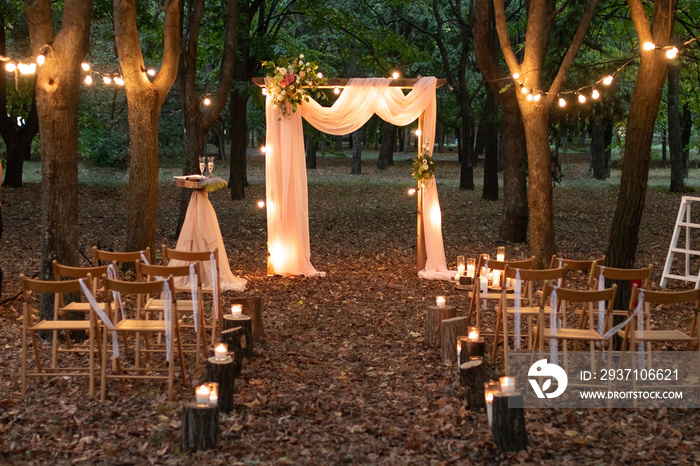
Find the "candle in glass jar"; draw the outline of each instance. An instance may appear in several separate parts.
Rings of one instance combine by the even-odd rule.
[[[455,281],[459,281],[461,275],[460,272],[456,272],[453,278]]]
[[[492,282],[493,286],[499,286],[500,284],[501,271],[499,270],[495,270],[493,271]]]
[[[457,268],[457,272],[459,276],[464,275],[465,271],[465,266],[462,262],[462,264],[458,264]]]
[[[489,381],[484,384],[484,389],[489,427],[492,423],[492,406],[494,395],[500,391],[499,383],[495,381]]]
[[[497,260],[503,262],[501,261],[505,261],[505,247],[503,246],[497,248]]]
[[[215,359],[221,361],[226,359],[227,358],[228,346],[223,343],[219,343],[215,348]]]
[[[196,399],[197,403],[209,403],[210,392],[210,388],[206,385],[200,385],[196,390]]]
[[[436,305],[439,307],[444,307],[446,303],[446,297],[444,296],[437,296],[436,299]]]
[[[210,388],[209,403],[212,404],[218,404],[218,384],[216,383],[211,383],[209,384]]]
[[[231,308],[231,314],[235,316],[239,316],[242,315],[242,304],[233,304]]]
[[[467,263],[466,270],[467,277],[474,278],[475,270],[475,259],[473,258],[469,258]]]
[[[469,340],[474,341],[478,341],[479,339],[479,329],[476,327],[469,327],[468,332],[468,334]]]
[[[499,379],[500,383],[500,387],[502,392],[507,393],[511,393],[515,392],[515,378],[513,377],[502,377]]]

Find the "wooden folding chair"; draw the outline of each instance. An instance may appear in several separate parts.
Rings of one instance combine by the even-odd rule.
[[[189,292],[189,299],[177,299],[177,310],[180,315],[188,313],[191,319],[181,324],[181,332],[185,329],[191,329],[194,333],[195,343],[183,343],[183,353],[194,353],[196,357],[196,368],[206,357],[207,349],[204,322],[204,311],[200,277],[201,273],[201,262],[197,261],[193,264],[181,266],[170,266],[145,264],[140,261],[136,261],[136,277],[138,281],[150,281],[160,279],[165,276],[186,277],[190,279],[190,288],[179,292]],[[164,303],[162,297],[149,297],[142,305],[142,310],[148,316],[153,314],[161,316],[164,311]],[[194,290],[191,285],[194,282]]]
[[[222,323],[222,319],[223,313],[218,249],[207,251],[185,251],[168,248],[162,244],[162,257],[163,265],[169,266],[180,265],[187,265],[197,261],[201,262],[201,272],[200,279],[202,286],[202,293],[211,296],[211,303],[212,315],[211,324],[205,321],[205,327],[211,330],[211,344],[213,345],[216,341],[216,333]],[[180,279],[176,281],[176,291],[186,291],[190,288],[187,280]],[[215,260],[212,265],[212,255]]]
[[[59,296],[66,293],[81,293],[80,280],[48,281],[36,280],[20,275],[23,294],[22,353],[21,367],[22,375],[22,397],[26,399],[27,379],[31,377],[39,377],[43,382],[43,377],[88,377],[90,397],[94,396],[94,387],[95,365],[94,360],[97,338],[99,330],[94,313],[88,312],[89,320],[63,320],[59,310],[60,303]],[[88,355],[88,368],[75,366],[65,367],[58,367],[58,352],[56,348],[60,332],[76,331],[85,332],[88,339],[88,347],[84,350]],[[35,320],[35,314],[39,313],[32,304],[32,296],[34,294],[54,294],[54,309],[52,318]],[[45,367],[41,360],[37,332],[51,332],[53,336],[52,354],[50,368]],[[31,339],[34,355],[36,369],[33,373],[28,370],[28,339]],[[88,284],[93,279],[88,275]]]
[[[121,270],[122,275],[124,275],[127,269],[132,270],[137,260],[144,262],[150,263],[152,259],[150,247],[140,251],[133,251],[119,252],[103,250],[98,249],[96,246],[93,246],[93,262],[96,266],[113,264],[117,270]]]
[[[467,318],[468,325],[471,325],[472,319],[472,315],[476,313],[476,326],[480,327],[481,315],[482,308],[491,304],[496,305],[500,302],[502,295],[502,285],[494,285],[487,280],[489,271],[497,271],[502,276],[506,266],[516,267],[520,269],[527,269],[531,268],[534,261],[534,257],[523,260],[517,260],[501,261],[486,259],[484,255],[481,255],[475,273],[473,291],[469,292],[468,296],[470,303]],[[480,329],[481,335],[495,335],[496,331],[491,332]],[[482,291],[481,281],[485,279],[487,281],[486,292]],[[506,293],[510,296],[513,294],[512,287],[507,287]],[[505,280],[501,280],[500,284],[505,284]]]
[[[585,260],[564,258],[554,254],[551,259],[549,269],[560,268],[566,266],[568,270],[567,281],[567,288],[589,289],[587,284],[590,276],[590,272],[594,265],[603,265],[605,260],[605,256],[597,259],[591,259]],[[579,281],[583,281],[583,286],[575,286]]]
[[[110,279],[103,275],[108,312],[112,325],[103,331],[103,358],[106,362],[107,350],[107,334],[112,332],[113,346],[117,333],[135,333],[134,365],[127,369],[124,365],[118,347],[113,352],[113,373],[108,375],[106,371],[107,364],[102,364],[101,381],[101,399],[104,400],[106,395],[106,383],[108,379],[155,379],[168,381],[168,398],[172,400],[173,391],[175,348],[177,348],[183,384],[186,384],[186,373],[184,363],[179,321],[172,275],[166,279],[146,282],[130,282]],[[170,316],[164,320],[146,320],[140,305],[150,294],[163,293],[170,290]],[[151,335],[164,335],[170,335],[170,345],[164,348],[166,363],[163,367],[154,364],[153,347],[146,349],[149,365],[142,364],[142,356],[141,337],[145,340]],[[121,315],[121,309],[114,305],[113,293],[123,295],[133,295],[136,301],[127,301],[131,306],[129,319]],[[165,371],[168,375],[158,375]],[[125,352],[129,350],[125,347]]]
[[[540,299],[535,291],[542,290],[547,283],[554,283],[564,286],[568,269],[566,265],[560,268],[536,270],[532,269],[521,269],[507,265],[504,272],[504,277],[514,283],[520,279],[521,296],[519,313],[521,318],[526,318],[526,327],[527,349],[532,351],[534,333],[533,322],[540,314]],[[513,325],[516,326],[515,317],[516,313],[515,294],[515,285],[513,292],[509,293],[503,288],[501,299],[496,309],[498,316],[491,359],[495,360],[500,334],[504,336],[503,349],[506,375],[508,371],[508,358],[509,346],[508,337],[517,338],[515,328],[511,333],[508,329],[509,316],[513,318]],[[545,313],[549,311],[549,306],[544,302]]]

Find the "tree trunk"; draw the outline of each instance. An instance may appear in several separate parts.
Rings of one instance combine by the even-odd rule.
[[[242,93],[235,91],[231,93],[230,102],[231,132],[232,141],[231,146],[230,169],[229,186],[231,190],[231,200],[241,200],[245,198],[245,189],[248,185],[247,180],[247,161],[246,157],[247,125],[246,112],[248,97],[248,93]]]
[[[683,154],[683,149],[681,139],[680,89],[680,67],[678,63],[669,63],[668,68],[668,90],[667,94],[668,134],[670,154],[671,169],[670,192],[683,192],[685,188],[684,183]]]
[[[356,175],[361,174],[361,153],[362,129],[359,129],[351,134],[352,152],[352,163],[351,174]]]
[[[474,190],[473,148],[474,146],[474,124],[470,104],[459,99],[460,113],[461,120],[460,125],[459,157],[461,162],[460,179],[459,190]]]
[[[662,161],[667,161],[667,128],[664,128],[661,139],[662,157]]]
[[[548,109],[544,109],[537,106],[530,106],[527,112],[522,113],[525,130],[529,172],[529,191],[528,195],[530,218],[529,226],[530,230],[530,251],[535,258],[534,268],[546,268],[549,264],[555,248],[555,240],[553,220],[552,163],[548,134]]]
[[[69,0],[64,5],[61,31],[54,35],[52,4],[47,0],[38,0],[27,3],[25,12],[27,20],[33,56],[37,56],[46,44],[52,44],[52,53],[47,54],[44,65],[38,68],[35,93],[39,125],[41,131],[42,175],[42,207],[40,269],[40,279],[52,279],[52,259],[68,265],[78,265],[79,224],[78,219],[78,112],[81,78],[77,72],[88,48],[92,2],[88,0]],[[43,319],[53,318],[52,300],[42,299],[40,314]]]
[[[683,170],[685,179],[689,176],[689,164],[690,142],[692,126],[692,117],[688,101],[683,104],[683,110],[681,120],[681,142],[683,157]]]
[[[662,51],[642,51],[636,81],[630,101],[627,125],[627,134],[622,166],[620,185],[616,208],[612,221],[605,265],[620,268],[633,268],[639,237],[639,233],[645,202],[649,168],[655,121],[660,104],[667,71],[667,59]],[[666,43],[670,37],[675,16],[676,0],[669,2],[656,2],[653,16],[654,40],[659,43]],[[648,23],[641,0],[627,0],[638,34],[644,39],[650,37]],[[629,286],[619,286],[615,306],[629,299]]]
[[[392,157],[396,140],[396,127],[390,123],[386,122],[382,122],[382,140],[379,155],[377,162],[377,169],[383,170],[387,168]]]
[[[593,175],[596,180],[603,180],[607,179],[605,157],[605,121],[597,121],[591,124],[591,144],[590,148],[591,156],[591,162]]]
[[[487,95],[482,122],[479,128],[479,132],[482,133],[482,137],[484,152],[484,180],[482,194],[483,200],[498,200],[499,189],[498,182],[498,104],[495,92],[490,86],[487,90]]]
[[[613,138],[614,126],[612,122],[608,117],[605,120],[604,142],[605,150],[605,174],[606,178],[609,178],[611,173],[611,157],[612,149],[611,147]]]
[[[320,139],[321,139],[318,131],[312,128],[305,136],[306,165],[307,169],[317,169],[317,155],[319,148]]]

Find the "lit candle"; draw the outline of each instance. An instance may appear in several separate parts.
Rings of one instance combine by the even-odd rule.
[[[515,378],[513,377],[502,377],[499,379],[500,383],[501,391],[505,393],[514,393],[515,391]]]
[[[510,278],[506,278],[506,282],[505,285],[507,289],[511,288],[511,280]]]
[[[234,316],[241,316],[242,314],[242,304],[233,304],[231,308],[231,314]]]
[[[484,389],[489,427],[492,423],[492,405],[494,397],[494,394],[500,392],[499,383],[495,381],[489,381],[484,384]]]
[[[446,303],[446,297],[444,296],[437,296],[436,299],[436,305],[439,307],[444,307]]]
[[[206,385],[200,385],[196,390],[196,399],[197,403],[209,403],[210,392],[210,388]]]
[[[503,246],[497,248],[497,261],[505,261],[505,247]]]
[[[210,390],[209,401],[210,404],[218,404],[218,384],[216,383],[209,383]]]
[[[468,260],[466,269],[467,273],[467,277],[474,278],[475,272],[475,259],[473,258],[469,258]]]
[[[462,273],[459,272],[455,273],[455,274],[453,278],[455,281],[459,281],[459,279],[461,275],[461,274]]]
[[[226,359],[227,358],[228,346],[223,343],[219,343],[215,348],[215,359],[221,361]]]
[[[464,275],[465,269],[466,268],[464,256],[459,255],[457,259],[457,270],[460,276]]]
[[[501,272],[500,270],[495,270],[493,271],[492,280],[492,284],[495,288],[496,287],[500,286],[500,282]]]
[[[459,276],[464,275],[465,269],[465,265],[463,264],[459,264],[457,267],[457,275]]]
[[[461,359],[462,341],[459,339],[458,338],[457,345],[457,356],[458,360],[457,363],[458,371],[461,367]]]
[[[468,337],[470,341],[478,341],[479,339],[479,329],[476,327],[469,327]]]
[[[470,361],[483,361],[483,357],[481,356],[470,356]]]

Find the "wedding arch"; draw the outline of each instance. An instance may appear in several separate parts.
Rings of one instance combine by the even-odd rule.
[[[296,112],[287,106],[284,113],[275,103],[275,96],[268,94],[266,100],[266,180],[268,247],[268,273],[289,276],[322,276],[326,273],[317,271],[311,262],[308,217],[308,194],[302,117],[319,131],[335,135],[346,135],[359,129],[376,113],[381,119],[398,126],[405,126],[418,119],[420,132],[418,148],[420,152],[426,143],[431,147],[434,142],[436,111],[436,91],[438,80],[434,77],[424,77],[416,80],[383,78],[358,78],[330,81],[329,86],[344,88],[337,101],[330,107],[325,107],[312,99],[299,105]],[[435,177],[426,182],[420,183],[418,193],[418,274],[421,278],[450,280],[450,273],[447,269],[442,236],[441,214]],[[269,78],[253,80],[258,85],[270,84]],[[410,92],[404,95],[402,88],[411,88]]]

